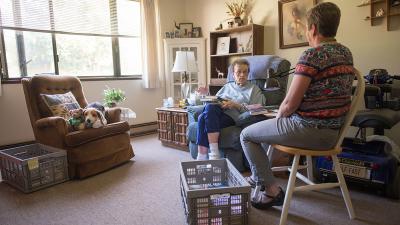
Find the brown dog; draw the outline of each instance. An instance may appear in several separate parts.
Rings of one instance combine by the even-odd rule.
[[[84,113],[85,123],[87,128],[98,128],[103,126],[107,124],[107,122],[103,114],[98,110],[94,108],[86,108],[85,110],[84,108]]]

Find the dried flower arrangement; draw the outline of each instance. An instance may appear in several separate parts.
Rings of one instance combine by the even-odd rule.
[[[225,2],[225,4],[227,7],[229,11],[226,13],[234,18],[240,18],[245,12],[248,5],[248,0],[234,0],[230,2]]]

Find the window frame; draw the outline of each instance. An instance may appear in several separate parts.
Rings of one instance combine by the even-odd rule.
[[[122,75],[121,70],[119,47],[119,37],[132,38],[139,38],[142,36],[124,35],[111,35],[101,34],[81,33],[58,31],[54,31],[53,23],[54,21],[54,13],[50,12],[53,10],[52,1],[48,1],[50,5],[49,9],[50,19],[52,25],[51,30],[44,30],[24,28],[11,28],[0,26],[0,75],[1,83],[6,84],[20,83],[23,78],[28,77],[27,73],[22,72],[21,76],[17,78],[9,78],[8,74],[7,57],[7,52],[5,51],[4,30],[8,30],[32,32],[47,33],[51,33],[52,50],[55,76],[59,75],[59,55],[58,57],[56,34],[62,34],[90,36],[96,36],[109,37],[111,42],[112,49],[111,50],[113,63],[113,68],[114,74],[105,76],[76,76],[83,81],[96,81],[119,80],[142,80],[142,74]],[[117,0],[109,0],[110,20],[111,21],[113,17],[117,18],[116,12]],[[17,45],[17,49],[22,49],[22,51],[25,51],[25,47],[23,41],[24,37],[22,33],[19,37],[22,41],[16,37]],[[111,23],[111,30],[118,30],[118,24]],[[25,55],[18,50],[18,55],[25,57]],[[23,71],[26,71],[26,63],[23,69]],[[129,0],[138,2],[140,0]]]

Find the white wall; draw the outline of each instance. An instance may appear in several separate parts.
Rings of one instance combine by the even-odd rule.
[[[333,0],[341,9],[342,15],[341,22],[337,36],[338,41],[348,46],[353,53],[355,66],[360,69],[363,73],[367,73],[371,68],[385,68],[392,74],[400,74],[400,61],[398,60],[400,51],[400,28],[391,32],[386,31],[386,24],[375,26],[370,26],[370,21],[364,21],[364,18],[369,15],[369,7],[356,7],[361,1],[353,1]],[[265,26],[264,39],[264,50],[265,54],[275,54],[288,59],[294,65],[302,51],[308,47],[302,47],[287,49],[279,49],[278,10],[278,0],[252,0],[252,8],[251,13],[254,23],[263,25]],[[229,18],[226,13],[225,0],[186,0],[186,19],[202,27],[204,36],[209,39],[209,32],[213,30],[218,26],[219,22]],[[393,17],[394,20],[400,20],[400,17]],[[222,25],[227,26],[226,21]],[[207,45],[209,49],[209,41]]]

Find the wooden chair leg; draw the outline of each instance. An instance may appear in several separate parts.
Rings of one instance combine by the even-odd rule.
[[[343,196],[349,215],[350,219],[354,219],[356,217],[352,204],[348,189],[339,163],[338,159],[336,155],[332,155],[332,158],[334,165],[335,170],[338,180],[341,190]]]
[[[296,154],[294,158],[292,166],[288,183],[286,190],[286,193],[283,206],[282,209],[280,221],[280,225],[285,225],[287,220],[288,211],[290,206],[291,200],[292,195],[295,188],[296,175],[298,170],[300,155]]]
[[[313,168],[312,157],[308,155],[306,156],[307,170],[307,175],[309,180],[313,182],[315,182],[313,175]]]
[[[274,149],[272,146],[273,145],[269,145],[267,153],[267,157],[268,157],[270,163],[272,163],[272,157]],[[272,165],[271,166],[272,168]]]

